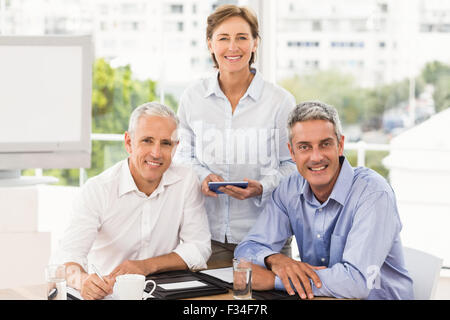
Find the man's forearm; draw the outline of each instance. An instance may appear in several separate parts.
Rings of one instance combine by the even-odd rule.
[[[252,288],[256,290],[270,290],[274,289],[275,281],[275,274],[271,271],[261,266],[254,264],[252,266]]]
[[[168,254],[156,257],[151,258],[144,260],[145,265],[147,274],[158,273],[167,271],[182,270],[188,269],[187,265],[181,257],[173,252]]]

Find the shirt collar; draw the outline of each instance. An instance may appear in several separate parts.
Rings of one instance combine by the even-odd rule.
[[[204,98],[205,97],[206,98],[213,94],[223,97],[224,95],[219,85],[218,78],[219,73],[217,70],[213,77],[212,76],[206,80],[206,90]]]
[[[243,97],[244,99],[247,95],[256,101],[260,98],[263,90],[264,82],[262,75],[255,69],[251,69],[251,72],[255,74],[255,75],[249,87]],[[217,71],[214,76],[210,77],[207,81],[206,87],[205,98],[206,98],[214,94],[219,97],[226,98],[223,92],[220,87],[218,79],[219,71]]]
[[[119,182],[119,197],[120,197],[125,194],[132,191],[139,191],[137,187],[131,174],[131,173],[128,162],[128,158],[124,160],[123,161],[123,162],[120,173]]]
[[[354,174],[354,170],[350,164],[344,156],[340,156],[341,165],[341,169],[338,177],[329,198],[333,199],[338,202],[342,205],[344,205],[346,199],[350,191],[351,187],[353,183]]]
[[[127,193],[132,191],[141,192],[137,187],[133,178],[129,167],[128,158],[123,161],[119,181],[119,197]],[[155,196],[164,190],[165,187],[174,183],[182,179],[182,177],[177,174],[173,167],[173,164],[171,164],[168,169],[164,172],[161,180],[158,186],[155,190],[150,196],[151,197]]]
[[[352,185],[353,181],[354,174],[354,170],[350,164],[344,156],[338,158],[341,163],[341,167],[340,172],[332,191],[328,199],[333,199],[342,205],[344,205],[346,199]],[[303,186],[301,190],[300,194],[303,194],[306,200],[311,203],[314,203],[314,195],[307,180],[303,178]]]

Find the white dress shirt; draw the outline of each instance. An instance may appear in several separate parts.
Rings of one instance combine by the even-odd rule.
[[[234,181],[246,178],[259,181],[263,187],[263,195],[241,201],[223,194],[217,198],[206,197],[205,204],[213,240],[225,242],[225,235],[228,243],[238,243],[242,240],[256,220],[266,200],[282,178],[296,170],[287,146],[288,139],[286,127],[288,115],[295,106],[295,99],[289,92],[278,86],[265,81],[257,71],[252,70],[255,75],[249,87],[241,99],[233,114],[230,102],[221,90],[218,80],[218,75],[197,81],[187,88],[181,97],[178,112],[180,120],[180,141],[174,161],[180,163],[191,164],[198,175],[201,182],[211,173],[222,176],[225,181]]]
[[[198,178],[191,168],[172,164],[164,174],[158,186],[150,196],[146,196],[143,192],[139,191],[131,175],[127,160],[123,160],[99,175],[88,180],[75,199],[69,225],[62,238],[56,258],[59,263],[76,262],[88,272],[88,262],[94,264],[102,274],[109,274],[113,269],[126,260],[141,260],[175,252],[183,259],[190,269],[204,269],[211,253],[209,228],[204,206],[204,197],[201,193]]]

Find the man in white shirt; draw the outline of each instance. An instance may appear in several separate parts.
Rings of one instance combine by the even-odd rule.
[[[97,176],[88,180],[74,201],[73,212],[69,225],[61,241],[57,257],[58,262],[65,263],[69,271],[68,284],[79,290],[83,299],[100,299],[111,293],[116,276],[128,273],[147,274],[165,271],[185,269],[204,269],[211,253],[209,228],[199,181],[196,174],[190,168],[179,165],[171,164],[173,155],[178,144],[177,129],[179,121],[176,115],[166,106],[152,102],[138,107],[132,113],[128,130],[125,134],[125,147],[130,156]],[[108,275],[101,277],[87,273],[89,265],[95,265],[100,272]]]

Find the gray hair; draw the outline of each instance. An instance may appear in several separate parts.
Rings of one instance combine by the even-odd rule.
[[[177,116],[172,109],[162,104],[155,102],[149,102],[141,105],[136,108],[132,113],[130,117],[128,129],[129,134],[133,137],[137,126],[139,118],[144,115],[149,116],[153,116],[166,117],[170,118],[174,120],[176,124],[176,129],[178,129],[179,124],[179,120]],[[172,140],[178,141],[178,137],[176,133],[176,137]],[[174,131],[177,132],[177,130]]]
[[[301,122],[311,120],[326,120],[334,124],[335,132],[337,138],[339,143],[342,136],[342,129],[340,120],[338,114],[337,110],[333,106],[323,103],[319,101],[309,101],[298,104],[290,114],[288,118],[288,124],[287,126],[289,141],[292,146],[292,129],[296,122]]]

